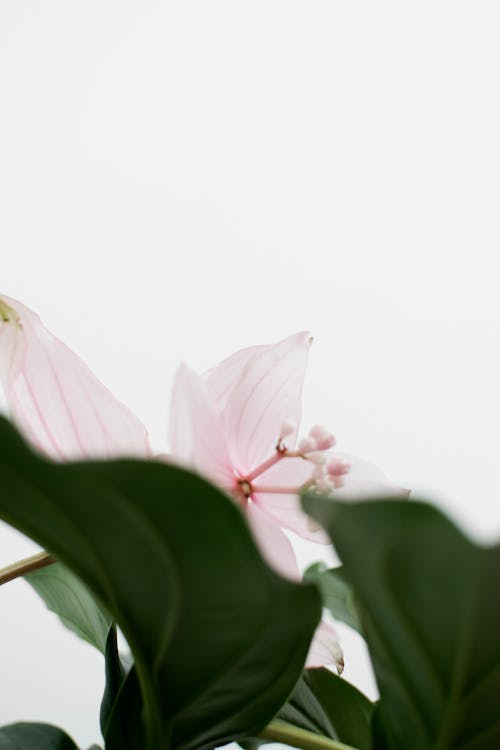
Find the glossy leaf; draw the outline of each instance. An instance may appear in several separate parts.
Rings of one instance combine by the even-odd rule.
[[[321,563],[316,563],[308,568],[304,575],[304,580],[317,584],[321,592],[323,603],[335,619],[345,623],[362,635],[362,628],[353,588],[346,579],[344,570],[340,567],[328,569]]]
[[[325,713],[333,729],[337,739],[360,750],[370,750],[371,744],[371,721],[373,710],[373,705],[366,696],[346,680],[325,669],[308,670],[306,683]]]
[[[109,630],[112,621],[110,616],[103,607],[98,604],[88,588],[71,570],[61,563],[56,563],[34,571],[25,576],[25,580],[30,584],[43,600],[49,609],[59,617],[63,624],[83,639],[104,653]]]
[[[0,728],[0,750],[79,750],[74,742],[63,730],[51,725],[43,723],[32,723],[18,722]]]
[[[300,675],[314,630],[321,615],[321,602],[315,587],[284,581],[262,561],[241,513],[230,499],[202,479],[179,468],[156,461],[123,461],[54,464],[32,453],[11,426],[3,419],[0,424],[0,516],[39,542],[80,577],[120,626],[133,652],[135,665],[125,680],[119,697],[137,712],[134,718],[115,707],[114,717],[128,717],[136,728],[144,721],[146,739],[134,734],[127,749],[176,747],[184,749],[211,746],[256,733],[273,717],[287,698]],[[110,737],[115,737],[116,720],[109,723]]]
[[[370,750],[371,740],[371,719],[373,704],[356,688],[344,679],[325,669],[311,669],[305,673],[289,701],[277,716],[283,720],[307,730],[353,746],[362,750]]]
[[[310,496],[304,499],[305,510],[327,529],[355,589],[381,695],[376,717],[376,747],[395,750],[497,750],[500,744],[500,596],[497,589],[500,578],[500,546],[481,548],[467,540],[447,518],[434,508],[421,502],[379,501],[345,504]]]
[[[279,712],[276,718],[289,724],[317,735],[341,742],[361,750],[371,750],[371,721],[374,705],[356,688],[344,679],[325,669],[310,669],[305,672],[288,701]],[[240,743],[245,750],[255,750],[264,741],[255,737]]]
[[[306,670],[303,675],[290,698],[277,715],[278,718],[288,723],[314,733],[335,739],[339,738],[320,700],[315,694],[310,685],[308,679],[308,673]]]

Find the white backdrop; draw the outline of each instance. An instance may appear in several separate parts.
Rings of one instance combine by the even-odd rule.
[[[2,0],[0,7],[0,237],[2,290],[31,306],[150,427],[157,448],[165,448],[165,424],[172,374],[182,358],[202,370],[241,346],[273,341],[307,327],[315,336],[305,393],[305,426],[321,420],[335,431],[341,448],[376,462],[396,481],[438,502],[477,537],[500,536],[499,440],[498,275],[500,175],[499,7],[496,1],[421,0],[417,3],[383,0],[126,1],[122,0]],[[23,718],[61,723],[83,746],[98,738],[96,685],[102,685],[102,658],[63,629],[21,581],[0,590],[0,724]],[[343,630],[348,678],[373,695],[373,686],[360,642]],[[0,564],[6,564],[32,549],[27,541],[3,526],[0,530]]]

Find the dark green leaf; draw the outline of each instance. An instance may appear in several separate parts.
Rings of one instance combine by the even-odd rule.
[[[305,672],[289,700],[278,713],[276,718],[294,726],[315,734],[353,746],[361,750],[371,750],[371,719],[374,706],[362,693],[344,679],[325,669],[312,669]],[[266,740],[250,738],[239,744],[246,750],[254,750]]]
[[[108,636],[105,649],[105,688],[101,704],[100,715],[100,724],[103,737],[106,737],[108,729],[109,719],[122,686],[125,676],[125,671],[122,665],[118,651],[116,626],[113,625],[109,630]]]
[[[370,750],[371,742],[371,720],[373,709],[373,705],[364,694],[344,679],[325,669],[314,669],[307,672],[306,682],[313,695],[320,704],[333,729],[335,737],[342,742],[363,750]]]
[[[292,695],[277,715],[278,718],[288,723],[314,733],[335,739],[339,739],[320,700],[315,694],[310,685],[308,679],[308,673],[304,672]]]
[[[259,747],[267,741],[256,738],[249,738],[242,740],[240,739],[238,744],[245,750],[258,750]]]
[[[500,597],[497,590],[500,577],[500,547],[482,548],[471,543],[435,508],[420,502],[379,501],[345,504],[310,496],[304,499],[305,510],[327,529],[355,589],[381,695],[380,707],[377,712],[377,747],[406,750],[497,750],[500,746]]]
[[[0,728],[0,750],[78,750],[77,746],[71,738],[62,730],[52,725],[41,723],[27,723],[21,722],[8,725]]]
[[[334,618],[348,625],[362,635],[362,627],[360,622],[358,609],[352,587],[345,577],[345,573],[342,567],[328,569],[321,563],[316,563],[307,569],[304,576],[304,580],[317,584],[321,592],[324,606],[328,609]]]
[[[51,611],[58,615],[63,624],[83,639],[104,653],[106,641],[111,623],[111,618],[101,605],[99,606],[89,590],[75,574],[61,563],[56,563],[34,571],[25,576],[25,580],[33,587]]]
[[[105,733],[105,740],[106,750],[139,750],[145,746],[147,733],[145,722],[148,718],[145,714],[143,698],[135,668],[131,669],[125,676],[117,694],[115,701],[110,705],[103,726]],[[165,740],[165,744],[160,746],[167,748],[173,744]]]
[[[278,718],[303,729],[354,746],[360,750],[370,750],[371,742],[371,731],[370,727],[373,704],[359,691],[344,679],[325,669],[312,669],[305,672],[288,702],[278,714]]]
[[[85,583],[120,626],[134,654],[135,666],[126,678],[109,725],[109,737],[117,737],[116,724],[131,717],[120,706],[143,707],[147,740],[131,740],[127,750],[207,747],[258,733],[284,703],[300,675],[315,627],[321,615],[321,603],[315,587],[287,582],[268,568],[258,553],[242,513],[228,497],[197,476],[162,462],[125,461],[55,464],[34,455],[4,419],[0,423],[0,517],[27,533],[63,562]]]

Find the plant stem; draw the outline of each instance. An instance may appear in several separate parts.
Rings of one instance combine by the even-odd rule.
[[[48,553],[44,551],[18,561],[0,569],[0,585],[8,582],[40,568],[53,564],[56,560]]]
[[[356,748],[315,733],[299,728],[280,720],[275,720],[268,725],[259,735],[265,739],[286,744],[304,750],[356,750]]]

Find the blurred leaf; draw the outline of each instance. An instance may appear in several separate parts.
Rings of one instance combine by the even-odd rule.
[[[135,665],[125,679],[108,723],[107,750],[124,750],[113,740],[121,735],[116,726],[128,721],[134,729],[126,750],[209,747],[259,732],[278,711],[298,681],[321,610],[321,602],[315,587],[292,583],[279,577],[262,561],[241,512],[228,497],[196,475],[159,461],[121,461],[55,464],[33,454],[6,420],[0,420],[0,516],[41,544],[71,569],[106,608],[122,630],[133,652]]]
[[[100,724],[103,737],[107,735],[109,719],[114,707],[125,677],[125,671],[122,665],[118,651],[116,626],[114,624],[109,630],[105,648],[105,687],[100,710]]]
[[[374,706],[362,693],[344,679],[325,669],[312,669],[304,672],[292,695],[276,716],[277,719],[309,732],[354,746],[360,750],[371,750],[371,718]],[[273,741],[259,738],[249,738],[239,743],[245,750],[255,750],[262,744]]]
[[[308,672],[306,671],[298,683],[293,693],[286,704],[282,708],[276,717],[280,719],[308,731],[334,739],[338,739],[337,735],[323,706],[319,698],[315,694],[308,681]]]
[[[500,546],[481,548],[471,543],[436,509],[421,502],[375,501],[350,504],[309,496],[304,499],[305,510],[327,529],[355,589],[381,695],[375,719],[376,747],[409,750],[496,750],[500,747],[500,596],[497,589],[500,576]]]
[[[363,636],[358,609],[352,587],[345,577],[345,573],[342,567],[328,569],[321,563],[316,563],[305,570],[304,580],[316,584],[320,589],[324,605],[330,612],[334,618],[348,625]]]
[[[64,625],[93,646],[104,653],[106,641],[111,623],[111,618],[96,601],[88,589],[73,572],[61,563],[55,563],[30,573],[24,577],[44,601],[48,608],[58,616]]]
[[[337,740],[363,750],[370,750],[371,744],[371,721],[373,710],[373,705],[365,695],[344,679],[325,669],[308,670],[305,680],[311,692],[320,704],[333,729]]]
[[[360,750],[371,750],[371,719],[373,704],[358,690],[344,679],[325,669],[312,669],[305,672],[291,698],[278,714],[278,718],[304,729],[356,747]]]
[[[0,750],[78,750],[77,746],[71,738],[62,730],[54,726],[43,723],[28,723],[20,722],[0,727]]]

